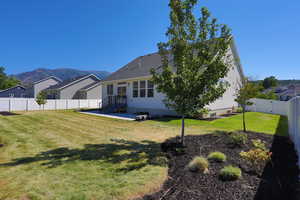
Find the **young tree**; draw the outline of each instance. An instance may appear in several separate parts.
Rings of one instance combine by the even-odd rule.
[[[257,96],[259,90],[259,86],[256,84],[247,80],[242,81],[244,82],[242,86],[237,92],[236,98],[235,101],[242,107],[243,123],[243,131],[246,132],[246,123],[245,118],[246,106],[248,105],[252,105],[252,104],[249,100],[252,98],[256,97],[256,94]]]
[[[227,52],[231,41],[231,36],[229,28],[226,25],[218,24],[216,19],[211,17],[211,15],[207,8],[201,8],[201,17],[197,21],[193,13],[193,7],[197,4],[197,0],[170,0],[169,5],[171,9],[170,16],[171,24],[167,31],[166,36],[170,39],[165,43],[158,43],[159,53],[161,57],[162,65],[158,70],[151,69],[152,79],[156,85],[156,89],[167,96],[164,102],[167,107],[172,109],[182,116],[181,144],[184,145],[184,130],[185,132],[184,121],[185,117],[195,111],[203,108],[223,95],[228,85],[225,81],[219,81],[228,74],[230,63]]]
[[[274,77],[276,76],[269,76],[271,77],[267,77],[264,79],[262,84],[265,89],[271,88],[272,87],[276,87],[278,84],[278,80]]]
[[[47,103],[46,94],[46,93],[42,91],[43,92],[41,92],[37,95],[36,100],[37,103],[40,107],[41,109],[41,106],[46,104]]]

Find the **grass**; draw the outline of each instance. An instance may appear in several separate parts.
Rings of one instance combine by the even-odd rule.
[[[229,166],[225,166],[220,172],[220,176],[221,180],[227,181],[231,181],[241,178],[242,174],[241,169],[237,167],[234,167],[230,165]]]
[[[170,137],[174,137],[180,133],[180,127],[179,120],[134,122],[106,118],[82,114],[71,111],[47,111],[43,112],[30,112],[18,113],[18,115],[0,116],[0,135],[5,142],[5,146],[0,149],[0,199],[101,199],[105,200],[116,199],[130,199],[156,190],[163,182],[167,175],[167,169],[165,157],[160,153],[160,142]],[[229,130],[226,124],[232,121],[241,122],[235,117],[217,120],[213,122],[187,120],[187,134],[202,134],[209,133],[219,130]],[[256,125],[268,124],[265,132],[271,134],[275,132],[279,117],[272,115],[253,113],[256,117]],[[249,120],[249,129],[256,129],[255,122]]]
[[[213,152],[208,155],[208,160],[214,161],[217,162],[225,162],[227,158],[225,154],[221,152]]]
[[[277,134],[283,136],[288,135],[288,122],[286,117],[282,116],[262,113],[252,112],[246,112],[246,124],[247,130],[257,132],[262,132],[268,134]],[[242,116],[240,113],[239,115],[235,115],[231,117],[224,118],[211,121],[188,119],[185,120],[186,126],[200,126],[206,129],[215,129],[217,128],[221,130],[234,131],[243,130],[242,123]],[[181,124],[181,119],[173,118],[166,118],[157,121],[161,122],[165,122],[165,124],[173,125],[178,126]]]

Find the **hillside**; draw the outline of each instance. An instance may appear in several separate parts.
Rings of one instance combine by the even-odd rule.
[[[49,76],[55,76],[63,80],[66,80],[75,78],[79,76],[83,76],[83,75],[92,73],[102,79],[108,76],[110,73],[106,71],[93,71],[83,70],[79,70],[68,68],[48,69],[41,68],[29,72],[19,73],[21,74],[12,75],[24,83],[31,83],[40,80]]]

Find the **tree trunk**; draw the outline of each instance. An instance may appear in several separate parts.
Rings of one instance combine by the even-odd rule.
[[[245,117],[245,109],[243,106],[243,131],[246,132],[246,128]]]
[[[186,117],[182,116],[182,120],[181,135],[181,145],[184,146],[184,141],[185,127],[185,120],[184,122],[185,118]]]

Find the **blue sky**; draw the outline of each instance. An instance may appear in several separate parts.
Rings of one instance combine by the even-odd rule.
[[[103,70],[112,72],[126,64],[137,56],[157,51],[156,44],[160,41],[165,41],[165,33],[169,24],[168,13],[169,15],[168,0],[62,0],[41,1],[37,0],[1,0],[0,13],[0,66],[4,66],[9,74],[18,73],[39,68],[54,68],[69,67],[78,69]],[[300,53],[300,0],[283,1],[275,0],[253,0],[249,1],[231,0],[204,0],[199,2],[199,6],[207,6],[214,16],[218,18],[220,23],[226,23],[232,28],[244,69],[246,75],[258,79],[273,75],[281,79],[300,79],[300,63],[298,57]]]

